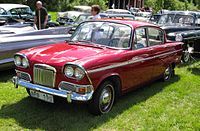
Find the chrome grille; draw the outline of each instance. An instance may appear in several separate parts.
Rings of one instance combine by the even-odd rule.
[[[33,79],[35,84],[37,84],[53,88],[54,86],[55,88],[55,82],[56,72],[55,68],[48,65],[42,64],[38,64],[34,66],[34,70],[33,74],[34,72],[33,77],[34,75]]]

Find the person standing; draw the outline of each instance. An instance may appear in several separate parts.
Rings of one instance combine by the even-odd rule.
[[[36,4],[36,8],[34,20],[34,24],[36,24],[36,25],[38,29],[38,30],[45,29],[48,21],[48,16],[47,9],[43,7],[42,2],[41,1],[37,1]]]
[[[100,11],[100,6],[98,5],[93,5],[91,8],[91,15],[93,16],[92,20],[101,19],[101,16],[99,15]]]

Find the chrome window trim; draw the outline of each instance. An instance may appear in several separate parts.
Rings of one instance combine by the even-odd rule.
[[[131,64],[140,62],[144,62],[144,61],[156,58],[161,57],[175,53],[182,51],[182,49],[181,49],[174,51],[165,53],[163,54],[158,55],[151,57],[146,58],[134,59],[119,63],[103,67],[98,68],[96,69],[88,70],[88,73],[96,73],[97,72],[106,70],[115,68],[128,65]]]
[[[130,27],[131,29],[130,35],[129,46],[128,48],[118,48],[116,47],[104,46],[111,49],[122,50],[131,50],[132,48],[133,38],[134,30],[133,26],[132,26],[129,24],[124,23],[115,21],[102,20],[96,21],[88,20],[90,21],[85,21],[80,23],[77,27],[74,32],[78,29],[79,26],[82,26],[80,25],[85,23],[92,22],[107,22],[117,24],[119,24]],[[72,39],[74,36],[74,34],[73,34],[70,39]]]

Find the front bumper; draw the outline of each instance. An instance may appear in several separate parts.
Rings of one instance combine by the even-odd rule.
[[[75,92],[62,90],[59,90],[47,87],[35,84],[33,84],[27,81],[20,79],[16,76],[13,77],[13,82],[15,87],[18,88],[19,85],[28,89],[29,89],[45,93],[56,96],[66,98],[68,102],[71,102],[72,100],[77,101],[83,101],[81,102],[89,101],[92,97],[94,91],[92,91],[89,93],[83,94],[79,94]]]

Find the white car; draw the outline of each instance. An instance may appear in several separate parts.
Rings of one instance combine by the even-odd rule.
[[[148,22],[152,14],[151,12],[139,12],[134,15],[136,15],[135,19],[139,21]]]
[[[131,14],[131,12],[127,10],[121,9],[109,9],[105,11],[105,13],[112,14]]]
[[[17,19],[18,18],[20,19],[26,17],[33,17],[33,13],[29,6],[20,4],[0,4],[0,17],[9,18],[13,18]]]
[[[58,18],[67,16],[67,15],[71,13],[71,14],[75,13],[74,14],[76,17],[79,16],[81,11],[81,13],[90,13],[91,11],[91,7],[89,6],[74,6],[73,9],[73,11],[72,11],[58,12]],[[79,12],[79,15],[78,14]]]

